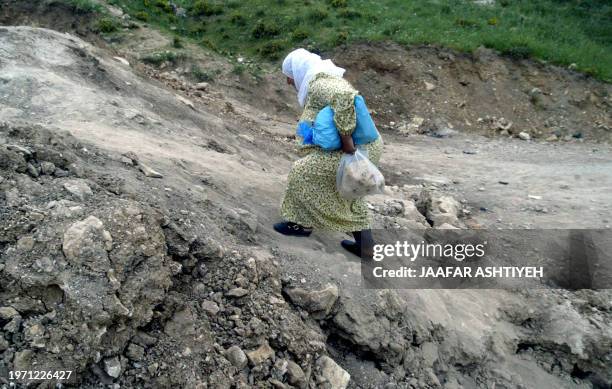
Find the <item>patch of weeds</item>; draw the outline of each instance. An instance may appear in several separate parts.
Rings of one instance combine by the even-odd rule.
[[[533,51],[531,48],[525,45],[519,45],[501,49],[501,53],[510,57],[514,59],[524,59],[528,58],[532,55]]]
[[[498,20],[496,17],[491,17],[493,18],[489,18],[487,22],[488,25],[495,26],[497,25],[499,21]]]
[[[205,47],[214,51],[218,51],[219,48],[218,47],[215,43],[215,42],[208,38],[204,38],[203,40],[202,38],[202,45]]]
[[[357,19],[362,17],[363,15],[360,11],[350,8],[343,8],[338,11],[338,16],[342,18],[349,19]]]
[[[170,62],[168,63],[176,64],[179,60],[184,59],[184,54],[178,54],[174,52],[170,51],[164,51],[162,52],[153,53],[143,57],[141,60],[146,63],[153,65],[158,66],[165,62]]]
[[[259,21],[255,26],[252,31],[252,36],[257,39],[273,37],[279,34],[280,30],[279,26],[272,22]]]
[[[309,36],[309,32],[307,29],[298,27],[292,32],[291,37],[292,40],[298,42],[298,41],[302,41],[308,38]]]
[[[99,13],[102,11],[102,7],[97,3],[91,0],[61,0],[60,2],[72,7],[75,12],[83,14],[88,13]]]
[[[236,25],[239,26],[245,26],[247,21],[243,14],[238,12],[235,12],[231,14],[229,19],[231,23]]]
[[[182,48],[184,47],[181,39],[179,36],[175,36],[173,37],[172,46],[175,48]]]
[[[348,41],[349,35],[348,31],[339,31],[335,37],[334,40],[334,44],[336,45],[340,45],[344,44]]]
[[[174,11],[171,4],[170,4],[169,0],[154,0],[154,1],[153,5],[158,8],[162,10],[167,13],[173,13]]]
[[[198,82],[210,82],[214,80],[214,74],[211,72],[201,69],[199,66],[195,65],[191,67],[191,74],[192,78],[196,80]]]
[[[236,75],[241,75],[245,72],[247,68],[244,64],[238,63],[234,65],[231,72]]]
[[[325,19],[328,18],[329,14],[327,10],[323,8],[318,7],[309,11],[307,15],[307,18],[312,21],[320,21]]]
[[[105,17],[100,19],[99,19],[96,24],[96,30],[102,33],[110,33],[114,32],[118,30],[118,25],[114,19],[109,17]]]
[[[330,0],[330,5],[335,8],[344,8],[348,6],[348,0]]]
[[[277,41],[267,41],[264,45],[260,47],[259,52],[261,56],[274,60],[280,58],[280,53],[284,50],[284,46],[281,41],[275,40]]]
[[[455,20],[455,24],[461,27],[466,28],[478,27],[478,22],[474,20],[461,18],[459,18]]]
[[[148,22],[149,20],[149,15],[147,12],[143,11],[138,11],[140,12],[136,12],[134,15],[135,18],[144,22]]]
[[[386,37],[391,37],[395,35],[400,32],[402,27],[398,24],[394,24],[387,27],[382,31],[382,35]]]
[[[191,10],[194,15],[199,16],[209,16],[218,15],[223,13],[223,9],[220,5],[214,4],[209,1],[205,0],[197,0],[193,5]]]

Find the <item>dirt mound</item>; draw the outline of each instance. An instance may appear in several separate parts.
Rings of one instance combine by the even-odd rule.
[[[376,112],[377,123],[386,128],[402,133],[429,133],[435,136],[447,136],[455,131],[480,133],[490,135],[515,135],[524,132],[535,138],[553,140],[585,139],[609,142],[612,138],[612,86],[575,72],[529,60],[518,60],[502,57],[487,49],[479,49],[473,55],[432,47],[418,47],[407,50],[397,45],[380,43],[354,45],[334,52],[332,57],[340,65],[349,69],[346,76],[368,98],[369,108]]]

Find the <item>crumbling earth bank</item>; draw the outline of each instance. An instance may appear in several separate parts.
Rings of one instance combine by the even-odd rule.
[[[345,387],[348,381],[348,373],[326,356],[325,336],[315,321],[307,322],[283,299],[280,273],[272,256],[259,252],[251,253],[215,237],[196,237],[147,204],[123,197],[97,184],[96,164],[104,155],[91,146],[85,147],[69,135],[56,135],[41,127],[3,125],[0,129],[0,209],[3,221],[0,233],[0,322],[1,380],[9,370],[28,370],[38,368],[75,370],[79,385],[97,387],[100,383],[155,387],[179,386],[225,388],[234,387]]]

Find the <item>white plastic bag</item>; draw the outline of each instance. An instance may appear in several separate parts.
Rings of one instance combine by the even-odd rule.
[[[344,154],[340,161],[339,167],[337,172],[336,181],[337,189],[341,196],[347,199],[356,199],[368,195],[378,194],[384,192],[385,183],[383,175],[373,163],[368,159],[366,154],[359,149],[353,154]]]

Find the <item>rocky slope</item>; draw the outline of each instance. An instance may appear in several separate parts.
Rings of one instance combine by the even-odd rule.
[[[35,366],[73,369],[79,386],[167,387],[360,388],[491,387],[525,388],[602,387],[612,384],[612,294],[608,291],[539,291],[366,290],[359,287],[359,263],[337,247],[341,234],[317,234],[310,240],[289,239],[275,235],[269,226],[276,214],[286,175],[295,156],[291,150],[291,127],[280,114],[265,111],[216,85],[195,85],[174,72],[145,68],[67,34],[27,27],[4,27],[0,29],[0,209],[2,224],[0,231],[0,380],[6,383],[7,371]],[[487,216],[477,217],[461,180],[468,180],[476,169],[461,150],[470,139],[457,136],[442,140],[387,133],[388,151],[382,166],[391,184],[387,194],[370,200],[376,226],[420,228],[487,224]],[[605,199],[612,182],[608,168],[612,163],[609,147],[592,156],[590,144],[574,144],[565,149],[571,164],[589,162],[592,170],[583,169],[585,178],[599,183],[583,194],[578,182],[571,182],[569,205],[577,206],[587,199],[597,201],[598,210],[566,209],[548,213],[550,224],[562,220],[602,227],[611,210]],[[498,163],[494,156],[500,152],[506,163],[534,169],[545,160],[512,160],[517,144],[479,139],[485,166]],[[552,171],[546,182],[534,183],[514,177],[519,192],[560,182]],[[431,169],[450,172],[456,163],[468,172],[456,182],[433,175]],[[559,155],[545,145],[522,143],[532,156]],[[524,223],[533,219],[534,212],[522,210],[515,217]],[[502,196],[492,195],[481,200],[502,205]],[[512,203],[522,206],[532,200],[512,195]],[[495,180],[495,175],[485,170],[478,179]],[[406,160],[421,150],[418,160]]]

